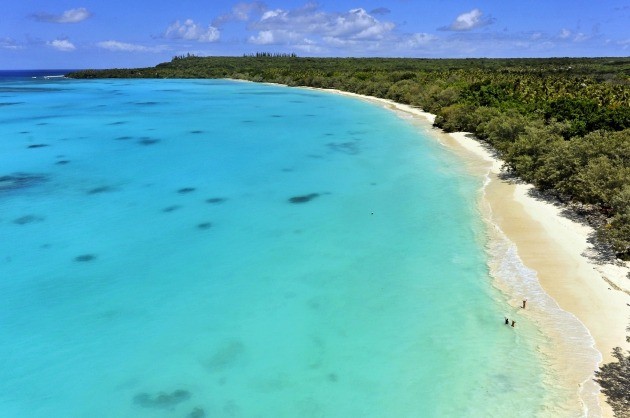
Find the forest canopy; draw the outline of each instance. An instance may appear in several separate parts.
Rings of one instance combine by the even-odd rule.
[[[229,78],[340,90],[387,99],[421,108],[437,115],[435,125],[447,131],[469,131],[494,147],[509,171],[587,214],[596,228],[600,241],[611,247],[618,258],[630,259],[630,58],[471,59],[343,58],[301,58],[291,54],[277,55],[261,53],[242,57],[213,57],[177,56],[172,61],[149,68],[80,71],[68,75],[75,78]]]

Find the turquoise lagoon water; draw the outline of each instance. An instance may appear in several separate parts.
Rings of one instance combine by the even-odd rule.
[[[540,347],[546,339],[529,319],[518,315],[489,279],[484,228],[476,205],[482,180],[472,176],[426,132],[382,108],[354,99],[308,90],[217,80],[112,80],[91,81],[16,79],[3,81],[0,92],[0,417],[524,417],[556,415],[569,392],[555,387]],[[504,315],[518,318],[517,328],[503,326]]]

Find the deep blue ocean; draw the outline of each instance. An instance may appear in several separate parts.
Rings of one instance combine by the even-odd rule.
[[[568,397],[577,395],[559,386],[540,347],[545,341],[534,323],[523,316],[516,330],[503,325],[504,316],[518,315],[489,277],[486,230],[479,214],[478,200],[484,179],[469,175],[461,161],[431,137],[430,129],[417,126],[386,109],[360,100],[319,91],[223,80],[76,80],[43,77],[65,71],[0,72],[0,417],[499,417],[576,416],[581,410],[562,409]]]

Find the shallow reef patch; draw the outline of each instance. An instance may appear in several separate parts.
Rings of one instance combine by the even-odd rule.
[[[357,146],[355,142],[346,142],[342,143],[328,143],[327,146],[330,150],[350,155],[356,155],[360,153],[359,147]]]
[[[24,225],[34,223],[40,222],[44,221],[45,218],[37,215],[26,215],[13,220],[13,223],[20,225]]]
[[[202,222],[204,223],[199,223],[197,226],[197,228],[201,230],[205,230],[209,229],[213,226],[211,222]]]
[[[167,409],[172,408],[178,404],[187,400],[191,397],[191,393],[185,390],[176,390],[170,393],[160,392],[153,396],[147,393],[140,393],[134,396],[133,400],[134,404],[147,408],[163,408]]]
[[[206,414],[204,409],[200,407],[195,407],[190,413],[186,415],[186,418],[202,418],[206,417]]]
[[[168,213],[172,212],[181,208],[181,206],[179,205],[173,205],[166,207],[163,210],[162,208],[162,212]]]
[[[87,193],[89,195],[105,193],[112,192],[116,190],[114,187],[110,186],[100,186],[89,190]]]
[[[79,262],[89,262],[93,261],[98,257],[94,254],[81,254],[83,255],[76,256],[74,259],[74,261]]]
[[[0,176],[0,192],[10,191],[23,189],[35,186],[40,184],[48,180],[47,176],[42,174],[38,174],[22,173],[18,172],[13,174]]]
[[[160,140],[159,139],[144,137],[146,138],[141,138],[138,142],[138,144],[145,146],[153,145],[160,142]]]
[[[288,199],[289,202],[294,204],[305,203],[310,201],[320,196],[320,194],[318,193],[310,193],[310,194],[298,196],[295,196]]]
[[[209,370],[214,371],[221,370],[232,366],[244,355],[245,347],[243,343],[237,340],[229,341],[220,346],[210,358],[202,364]]]

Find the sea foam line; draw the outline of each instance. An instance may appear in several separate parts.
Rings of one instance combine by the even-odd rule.
[[[599,386],[593,381],[594,373],[602,359],[602,355],[595,347],[595,340],[586,326],[573,314],[562,309],[556,301],[541,286],[536,271],[527,267],[519,256],[516,244],[510,240],[495,220],[492,208],[486,198],[486,192],[492,180],[490,169],[485,173],[479,205],[481,217],[486,225],[489,239],[486,248],[488,255],[488,264],[495,286],[507,296],[513,306],[519,306],[522,300],[527,299],[527,309],[520,311],[533,321],[544,335],[550,339],[548,348],[541,350],[541,354],[550,360],[556,371],[555,376],[551,375],[549,384],[553,386],[560,384],[571,390],[576,381],[579,388],[576,393],[581,404],[584,417],[602,417],[602,411],[599,399]],[[558,372],[572,367],[572,375],[563,379]]]

